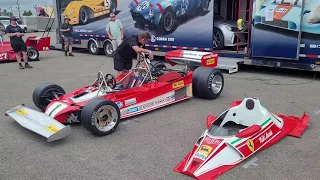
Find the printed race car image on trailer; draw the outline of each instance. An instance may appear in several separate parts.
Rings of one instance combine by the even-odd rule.
[[[134,21],[135,21],[139,24],[150,26],[162,32],[168,32],[172,31],[175,25],[176,19],[184,15],[189,14],[195,10],[199,13],[203,13],[207,12],[211,0],[169,0],[165,1],[149,0],[133,0],[129,5],[128,10],[129,10]]]
[[[79,24],[88,24],[89,21],[95,18],[111,13],[115,13],[117,9],[118,4],[118,0],[82,0],[80,1],[73,1],[69,3],[64,11],[64,16],[70,18],[70,24],[74,25]]]
[[[320,0],[305,0],[305,5],[303,5],[303,0],[257,0],[256,5],[257,10],[255,16],[254,20],[255,24],[262,24],[266,25],[280,28],[295,31],[300,31],[300,25],[303,32],[306,32],[315,34],[319,34],[320,30]],[[273,10],[273,21],[266,21],[266,11],[271,10],[269,9]],[[300,15],[302,8],[304,8],[302,24],[301,23]]]
[[[188,60],[179,60],[180,57],[190,58],[196,56],[202,62],[202,66],[192,71],[187,68],[181,70],[167,68],[165,64],[159,61],[151,61],[143,55],[137,65],[124,76],[120,76],[116,78],[111,74],[104,75],[100,70],[96,79],[89,86],[85,86],[68,93],[65,93],[64,89],[58,85],[50,83],[46,83],[41,85],[34,90],[32,99],[34,103],[42,112],[28,108],[23,105],[19,105],[7,111],[5,114],[11,117],[22,126],[46,138],[48,142],[54,141],[65,137],[71,133],[71,128],[68,124],[80,123],[90,132],[98,136],[104,136],[113,133],[119,124],[120,119],[131,117],[191,98],[195,96],[206,99],[217,99],[222,92],[224,85],[223,73],[213,67],[217,67],[217,55],[210,53],[200,53],[189,51],[174,51],[167,56],[167,61],[173,66],[179,62],[183,64]]]
[[[202,133],[201,137],[197,140],[192,149],[178,165],[174,169],[174,171],[190,176],[199,180],[204,180],[215,179],[247,159],[251,156],[271,146],[287,136],[301,137],[301,136],[308,126],[310,117],[304,113],[302,117],[288,116],[277,114],[273,114],[260,104],[260,100],[256,98],[246,98],[242,101],[236,101],[232,102],[231,107],[217,117],[209,115],[206,123],[207,129]]]

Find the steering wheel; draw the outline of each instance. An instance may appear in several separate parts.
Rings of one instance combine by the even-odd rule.
[[[111,88],[114,89],[116,86],[116,78],[111,74],[106,74],[105,78],[106,80],[107,85]]]

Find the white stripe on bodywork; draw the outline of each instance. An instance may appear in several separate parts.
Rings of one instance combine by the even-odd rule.
[[[46,110],[45,114],[50,116],[50,117],[54,118],[56,114],[57,114],[69,106],[65,104],[60,102],[56,102],[54,103]]]

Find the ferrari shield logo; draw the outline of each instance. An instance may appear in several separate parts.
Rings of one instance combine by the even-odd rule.
[[[252,140],[248,140],[247,143],[248,148],[253,152],[254,152],[254,144]]]
[[[207,65],[211,65],[215,63],[215,60],[214,59],[210,59],[208,60],[207,61]]]

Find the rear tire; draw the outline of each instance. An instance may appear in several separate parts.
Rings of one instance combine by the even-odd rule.
[[[193,94],[197,97],[207,99],[215,99],[220,96],[221,93],[224,87],[224,79],[223,74],[219,70],[211,68],[205,67],[197,67],[193,72],[193,80],[192,84],[193,90]]]
[[[28,60],[33,61],[35,61],[39,60],[39,51],[36,49],[32,47],[30,48],[28,48],[27,51],[28,56]]]
[[[85,128],[92,133],[98,136],[105,136],[110,134],[114,132],[118,125],[120,120],[120,110],[116,103],[112,102],[112,101],[100,98],[96,98],[91,100],[83,107],[81,114],[81,123],[84,127]],[[99,121],[98,115],[102,116],[100,120]],[[105,125],[103,127],[99,126],[101,125]],[[111,112],[111,117],[109,113],[109,112]],[[111,122],[106,122],[109,121]]]
[[[33,102],[37,108],[44,112],[51,100],[55,98],[53,94],[51,93],[53,92],[57,93],[58,96],[64,95],[65,93],[64,89],[58,85],[51,83],[45,83],[36,88],[33,92],[32,99],[33,97]],[[48,98],[49,100],[47,100]]]

